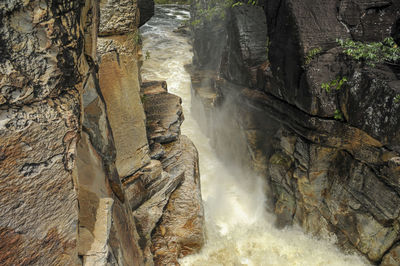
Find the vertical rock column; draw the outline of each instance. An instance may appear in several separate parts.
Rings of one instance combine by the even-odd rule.
[[[79,230],[78,253],[85,265],[105,265],[109,263],[120,265],[141,265],[143,261],[142,253],[137,243],[138,238],[129,203],[125,198],[125,194],[116,165],[116,149],[104,99],[100,89],[98,77],[97,46],[97,40],[99,21],[99,6],[97,1],[93,0],[92,5],[86,5],[82,12],[81,24],[85,26],[85,56],[88,62],[88,70],[83,82],[84,86],[82,94],[83,106],[83,113],[82,118],[83,124],[81,138],[77,146],[77,160],[75,172],[78,185],[79,217]]]
[[[138,51],[141,40],[137,27],[139,23],[139,19],[137,6],[130,0],[102,0],[100,3],[100,25],[98,45],[99,59],[99,67],[100,87],[106,103],[108,116],[113,133],[117,151],[116,158],[116,165],[121,178],[131,175],[139,169],[150,162],[148,145],[145,124],[145,117],[140,98],[140,87],[138,78],[139,74],[138,65]]]

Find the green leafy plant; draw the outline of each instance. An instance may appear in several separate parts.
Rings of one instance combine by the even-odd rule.
[[[347,55],[357,60],[361,60],[365,61],[368,65],[373,66],[377,63],[382,63],[397,64],[400,59],[400,49],[393,39],[394,38],[388,37],[381,42],[377,42],[365,43],[351,40],[347,40],[337,39],[337,41],[344,50],[342,51]]]
[[[140,97],[142,103],[144,103],[146,101],[147,97],[145,94],[142,94]]]
[[[155,3],[158,4],[190,4],[190,0],[155,0]]]
[[[397,94],[394,99],[395,104],[396,103],[399,103],[400,101],[400,94]]]
[[[334,113],[334,118],[335,120],[339,120],[342,121],[343,119],[343,115],[340,110],[336,109]]]
[[[347,81],[348,80],[347,77],[341,77],[343,78],[338,77],[337,78],[331,81],[326,83],[322,83],[321,88],[326,90],[327,93],[331,92],[332,90],[336,90],[336,91],[340,90]]]
[[[321,53],[322,49],[321,47],[317,47],[317,48],[312,49],[307,53],[305,63],[306,64],[308,65],[312,60],[313,59],[319,54]]]
[[[134,33],[133,37],[133,41],[135,45],[142,45],[142,37],[139,30],[138,30]]]
[[[145,60],[147,60],[151,58],[151,55],[149,51],[146,51],[145,56]]]
[[[258,4],[258,0],[248,0],[247,5],[256,5]],[[231,5],[232,7],[245,5],[245,3],[243,2],[237,2],[235,3],[234,3]]]

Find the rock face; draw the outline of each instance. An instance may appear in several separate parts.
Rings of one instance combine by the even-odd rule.
[[[154,14],[154,1],[152,0],[138,0],[138,7],[140,11],[140,22],[139,27],[145,24]]]
[[[145,171],[126,180],[124,184],[131,195],[136,195],[135,191],[145,188],[147,192],[142,199],[144,203],[134,210],[134,216],[136,220],[141,238],[141,244],[144,248],[147,261],[151,260],[154,253],[154,265],[163,265],[178,264],[177,259],[200,250],[204,243],[204,215],[200,190],[198,156],[197,151],[192,142],[185,136],[180,136],[180,125],[183,120],[183,116],[180,98],[167,92],[166,82],[147,82],[142,85],[144,106],[147,119],[147,126],[149,142],[151,148],[152,162],[158,165],[158,172]],[[136,201],[133,205],[139,206]]]
[[[224,21],[214,19],[194,24],[194,67],[192,71],[193,92],[196,96],[192,105],[203,108],[208,119],[208,132],[222,157],[251,168],[265,177],[268,183],[272,209],[277,215],[277,224],[282,226],[294,223],[300,224],[305,230],[320,235],[334,233],[338,238],[338,244],[348,250],[356,250],[372,261],[384,265],[395,265],[399,263],[398,255],[400,200],[398,185],[400,174],[399,162],[400,104],[394,99],[400,91],[398,87],[400,73],[398,67],[388,64],[378,64],[373,67],[345,56],[336,42],[336,38],[357,40],[362,42],[380,41],[389,36],[398,37],[398,23],[400,16],[400,3],[393,1],[298,1],[285,0],[281,1],[259,1],[258,6],[238,6],[228,9]],[[328,92],[321,88],[321,84],[333,80],[338,77],[347,77],[348,81],[341,90]],[[207,3],[199,0],[192,7],[193,20],[201,19],[199,9]],[[321,51],[312,57],[309,52],[317,48]],[[234,144],[224,135],[234,136]],[[214,39],[216,28],[220,38]]]
[[[166,218],[174,214],[176,224],[181,224],[193,217],[199,217],[193,224],[197,238],[190,234],[170,238],[165,243],[181,239],[180,251],[192,246],[200,247],[203,241],[202,226],[203,218],[199,186],[189,185],[198,181],[198,159],[194,148],[186,138],[180,139],[179,125],[184,121],[179,97],[165,94],[151,105],[156,108],[159,103],[161,111],[177,111],[174,116],[170,112],[157,116],[163,121],[178,120],[170,130],[167,126],[158,139],[176,141],[172,143],[157,143],[150,137],[154,132],[146,132],[146,116],[143,107],[139,73],[140,59],[139,16],[136,1],[127,0],[45,1],[7,1],[0,2],[0,211],[2,215],[0,222],[0,264],[5,265],[154,265],[151,250],[155,238],[152,234]],[[164,206],[174,201],[182,201],[191,206],[183,216],[180,208],[166,212]],[[152,202],[158,203],[157,215],[153,214]],[[188,252],[174,252],[175,258]],[[163,145],[173,145],[173,153]],[[144,221],[150,221],[144,231]],[[163,260],[157,259],[156,264],[163,264]]]
[[[196,252],[203,246],[205,240],[203,231],[204,225],[204,216],[201,195],[193,192],[200,191],[200,179],[197,150],[191,141],[187,137],[183,136],[177,141],[168,147],[166,147],[166,156],[161,160],[165,170],[171,174],[184,168],[183,182],[171,195],[163,215],[153,235],[152,246],[152,251],[154,255],[154,260],[157,265],[167,265],[178,264],[177,259]]]
[[[37,264],[68,264],[73,265],[79,263],[77,248],[78,214],[78,197],[73,172],[75,161],[76,147],[81,127],[81,114],[80,93],[83,89],[83,79],[88,73],[89,67],[84,55],[84,33],[80,27],[81,23],[80,18],[85,21],[87,17],[78,1],[49,1],[45,2],[33,1],[1,1],[0,6],[1,55],[0,60],[0,113],[1,121],[0,134],[1,138],[0,185],[1,206],[0,233],[2,241],[0,248],[0,263],[6,265]],[[85,6],[91,6],[91,1],[84,1]]]
[[[99,83],[101,91],[107,106],[107,114],[112,130],[117,151],[116,158],[116,163],[119,174],[123,177],[131,175],[139,169],[150,162],[148,154],[149,150],[146,133],[145,122],[145,117],[142,104],[140,104],[140,86],[138,78],[139,72],[137,50],[140,43],[138,28],[131,25],[137,25],[138,16],[138,12],[137,8],[133,6],[132,1],[121,1],[122,7],[118,12],[114,11],[114,1],[105,0],[100,2],[100,16],[112,17],[120,23],[113,23],[109,20],[100,20],[100,37],[98,40],[99,64]],[[118,17],[123,17],[123,20],[119,21]],[[125,16],[126,11],[130,16]],[[126,135],[132,136],[127,139]],[[105,25],[101,25],[103,21]]]

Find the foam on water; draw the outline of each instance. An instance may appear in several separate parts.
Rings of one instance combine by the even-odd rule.
[[[178,95],[182,98],[185,118],[182,128],[182,134],[187,135],[195,144],[199,152],[202,193],[205,210],[207,241],[205,246],[199,254],[189,256],[179,261],[183,265],[303,265],[307,266],[316,265],[364,265],[368,264],[364,259],[354,255],[345,255],[335,247],[332,240],[318,240],[304,233],[296,227],[288,228],[281,230],[274,227],[274,216],[266,211],[265,205],[264,184],[261,178],[244,173],[237,169],[229,171],[223,163],[218,159],[209,143],[209,139],[205,136],[192,116],[190,108],[191,98],[191,83],[189,74],[185,70],[184,65],[192,62],[192,48],[187,38],[173,32],[190,15],[187,10],[171,6],[163,7],[157,6],[155,16],[141,29],[144,42],[143,53],[150,52],[150,59],[145,60],[142,70],[142,80],[167,80],[169,91]]]

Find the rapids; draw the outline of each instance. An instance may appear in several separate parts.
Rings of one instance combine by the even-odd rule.
[[[182,134],[186,135],[193,141],[199,152],[202,193],[205,210],[207,242],[199,254],[189,256],[180,260],[181,265],[300,265],[308,266],[315,265],[353,265],[368,265],[365,259],[355,255],[346,255],[335,246],[333,237],[320,240],[304,233],[297,227],[278,229],[274,227],[274,215],[267,212],[265,205],[264,184],[261,178],[243,172],[239,169],[232,170],[232,166],[224,165],[217,157],[208,139],[192,116],[191,112],[201,112],[201,110],[191,110],[191,83],[190,76],[183,66],[191,63],[193,54],[189,38],[173,31],[190,18],[188,7],[169,5],[157,6],[155,16],[141,28],[141,32],[143,40],[143,57],[150,57],[145,59],[141,72],[143,80],[167,80],[169,92],[179,95],[182,99],[185,118],[182,128]]]

